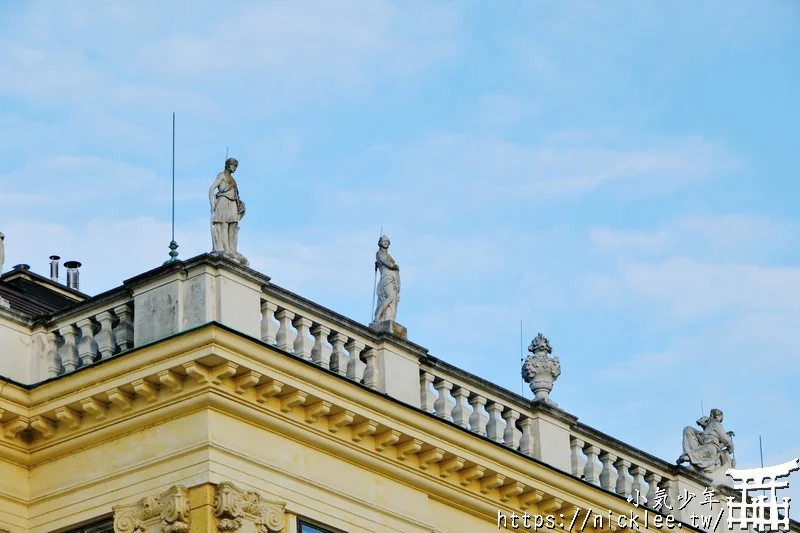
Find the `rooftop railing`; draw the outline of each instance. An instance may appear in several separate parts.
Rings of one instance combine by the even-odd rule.
[[[203,256],[184,262],[179,262],[125,282],[124,286],[83,302],[31,326],[34,354],[45,363],[37,380],[61,376],[186,329],[215,321],[258,339],[268,345],[379,392],[391,395],[442,420],[571,475],[647,508],[657,508],[660,501],[677,502],[678,492],[687,488],[702,491],[709,480],[685,468],[666,462],[578,422],[577,418],[546,402],[534,402],[431,356],[422,347],[387,333],[380,333],[269,282],[267,277],[214,256]],[[234,283],[238,292],[231,301],[226,301],[225,283]],[[177,315],[172,324],[162,324],[161,316]],[[171,305],[168,315],[161,314],[163,305]],[[795,522],[791,530],[800,531]]]

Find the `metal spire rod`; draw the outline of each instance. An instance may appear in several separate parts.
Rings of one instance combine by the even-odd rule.
[[[172,123],[172,237],[171,241],[175,241],[175,112],[173,112]]]
[[[763,451],[762,441],[762,437],[763,436],[759,435],[759,444],[760,460],[761,468],[764,468]],[[766,499],[767,494],[766,490],[763,491],[763,495]]]
[[[520,362],[523,366],[525,361],[524,352],[523,327],[523,321],[521,318],[520,323]],[[524,377],[521,376],[521,393],[524,398],[525,396],[525,386]]]
[[[177,261],[178,253],[177,251],[178,245],[175,239],[175,112],[173,112],[172,119],[172,218],[171,241],[169,246],[170,250],[169,255],[170,255],[170,259],[164,263],[166,265]]]

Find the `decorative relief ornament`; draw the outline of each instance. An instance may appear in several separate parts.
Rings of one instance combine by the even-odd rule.
[[[189,517],[188,492],[184,486],[175,486],[158,496],[150,496],[143,498],[135,505],[114,507],[114,533],[148,533],[152,531],[159,531],[163,533],[185,533],[189,531]],[[161,529],[153,529],[159,525]]]
[[[217,486],[214,504],[215,516],[219,519],[217,527],[218,531],[224,533],[236,532],[243,526],[245,520],[252,522],[257,533],[278,533],[283,531],[286,523],[284,513],[285,503],[272,500],[265,499],[255,492],[241,490],[229,482],[223,482]]]

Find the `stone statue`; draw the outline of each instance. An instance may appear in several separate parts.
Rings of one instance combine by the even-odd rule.
[[[4,240],[5,236],[1,231],[0,233],[0,275],[1,273],[2,275],[5,256]]]
[[[245,205],[239,195],[238,187],[233,175],[238,167],[238,161],[234,158],[228,158],[225,163],[225,170],[218,174],[209,191],[209,198],[211,206],[212,218],[211,224],[213,252],[227,256],[247,266],[249,262],[238,251],[238,242],[239,222],[245,214]]]
[[[400,282],[399,267],[388,252],[390,241],[388,237],[383,234],[378,241],[379,249],[376,255],[375,270],[380,272],[380,277],[376,288],[377,304],[375,310],[374,319],[370,327],[380,332],[388,332],[403,338],[407,338],[407,329],[396,322],[397,307],[400,297],[401,284]]]
[[[553,350],[547,338],[540,333],[533,340],[527,350],[532,353],[525,360],[522,367],[522,376],[524,381],[530,384],[530,388],[534,395],[533,401],[539,401],[553,406],[557,406],[549,397],[554,382],[561,374],[560,362],[558,357],[549,357]]]
[[[732,439],[734,433],[725,431],[722,425],[723,413],[720,409],[712,409],[708,417],[704,416],[697,420],[697,425],[701,427],[702,431],[690,426],[683,429],[683,454],[677,459],[677,464],[689,463],[692,468],[697,471],[713,478],[717,478],[724,474],[725,470],[737,466],[733,455],[734,447]]]
[[[375,269],[380,272],[380,277],[376,291],[377,297],[377,303],[374,320],[376,322],[391,321],[395,321],[400,294],[400,282],[399,267],[388,252],[390,241],[386,235],[380,237],[378,244],[379,249],[376,255]]]

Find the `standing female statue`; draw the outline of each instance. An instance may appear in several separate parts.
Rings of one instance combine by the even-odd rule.
[[[212,215],[212,237],[213,251],[219,253],[232,256],[246,264],[246,260],[237,252],[238,240],[239,222],[245,213],[245,205],[240,198],[237,184],[233,176],[238,166],[238,161],[234,158],[228,158],[225,163],[225,170],[218,174],[210,189],[209,193]]]
[[[395,321],[400,292],[400,282],[399,267],[388,252],[390,241],[388,237],[384,235],[378,241],[379,249],[376,255],[375,269],[380,271],[380,278],[377,288],[377,305],[374,320],[376,322],[391,321]]]

